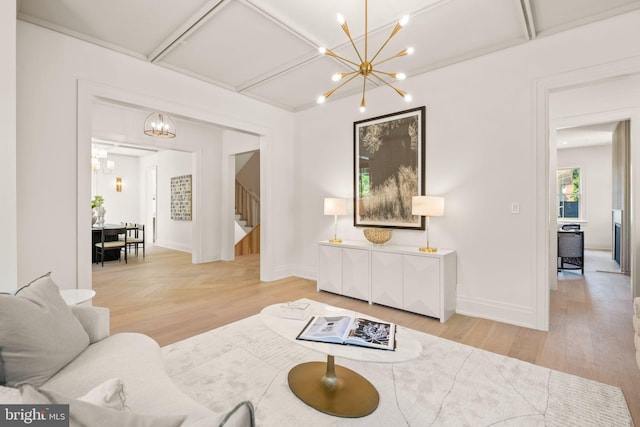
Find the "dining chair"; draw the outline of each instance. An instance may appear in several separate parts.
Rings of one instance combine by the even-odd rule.
[[[145,228],[144,224],[129,224],[127,228],[128,235],[127,238],[127,244],[128,248],[134,247],[135,251],[135,255],[138,256],[138,250],[141,245],[144,259],[145,255]]]
[[[127,256],[127,231],[126,227],[103,227],[101,231],[101,239],[99,243],[95,243],[96,263],[101,262],[104,267],[104,258],[106,252],[116,250],[124,252],[125,263],[128,263]],[[118,259],[120,262],[120,255]]]

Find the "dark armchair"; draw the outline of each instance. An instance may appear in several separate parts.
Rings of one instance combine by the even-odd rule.
[[[565,270],[581,270],[581,273],[584,274],[584,234],[582,231],[574,230],[568,231],[558,231],[557,236],[558,254],[558,271]]]

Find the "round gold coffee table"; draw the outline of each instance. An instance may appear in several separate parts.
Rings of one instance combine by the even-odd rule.
[[[404,328],[398,326],[396,336],[396,350],[392,351],[373,349],[353,346],[298,340],[296,338],[312,316],[319,315],[329,316],[344,315],[372,318],[373,317],[304,299],[300,300],[310,304],[306,318],[299,320],[280,317],[282,303],[265,307],[259,315],[264,324],[276,333],[302,346],[327,354],[327,362],[305,362],[293,367],[288,374],[289,387],[298,398],[310,406],[322,412],[336,416],[353,418],[366,416],[377,409],[380,396],[374,385],[355,371],[335,364],[335,357],[367,362],[390,363],[399,363],[416,358],[422,350],[421,344]]]

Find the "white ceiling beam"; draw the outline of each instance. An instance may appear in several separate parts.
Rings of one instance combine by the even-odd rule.
[[[530,0],[515,0],[520,2],[519,3],[522,14],[521,14],[524,33],[525,33],[527,40],[536,39],[537,35],[531,7]]]
[[[115,51],[140,59],[146,60],[145,56],[137,52],[125,48],[121,46],[92,37],[83,33],[80,33],[50,22],[19,12],[17,13],[17,19],[39,26],[43,27],[56,32],[81,40]]]
[[[289,24],[277,18],[271,14],[267,11],[261,8],[249,0],[238,0],[264,17],[273,23],[291,34],[300,40],[308,44],[312,47],[316,48],[321,45],[301,29],[295,28]]]
[[[154,63],[160,60],[174,48],[180,44],[183,40],[203,25],[224,7],[229,4],[231,0],[210,0],[190,17],[175,31],[154,49],[147,57],[147,61]]]
[[[582,18],[568,21],[566,21],[562,24],[546,30],[538,32],[538,36],[546,36],[571,29],[575,28],[595,22],[603,20],[619,15],[631,12],[640,8],[640,2],[634,1],[635,2],[621,6],[605,10],[599,13]]]

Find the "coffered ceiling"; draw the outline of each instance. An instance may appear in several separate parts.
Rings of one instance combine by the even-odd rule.
[[[319,54],[317,48],[324,46],[346,57],[355,59],[353,49],[336,21],[336,12],[343,14],[360,51],[364,43],[364,0],[17,0],[18,18],[151,62],[292,111],[298,111],[313,106],[318,96],[335,86],[330,77],[346,67],[334,59]],[[388,36],[398,19],[409,13],[412,19],[384,49],[387,57],[409,46],[415,47],[415,54],[390,61],[384,71],[402,71],[409,77],[457,62],[523,43],[561,31],[640,8],[639,0],[370,0],[368,8],[369,49],[375,51]],[[334,98],[360,92],[362,83],[356,80],[335,93]],[[410,81],[399,82],[397,86],[410,92]]]

